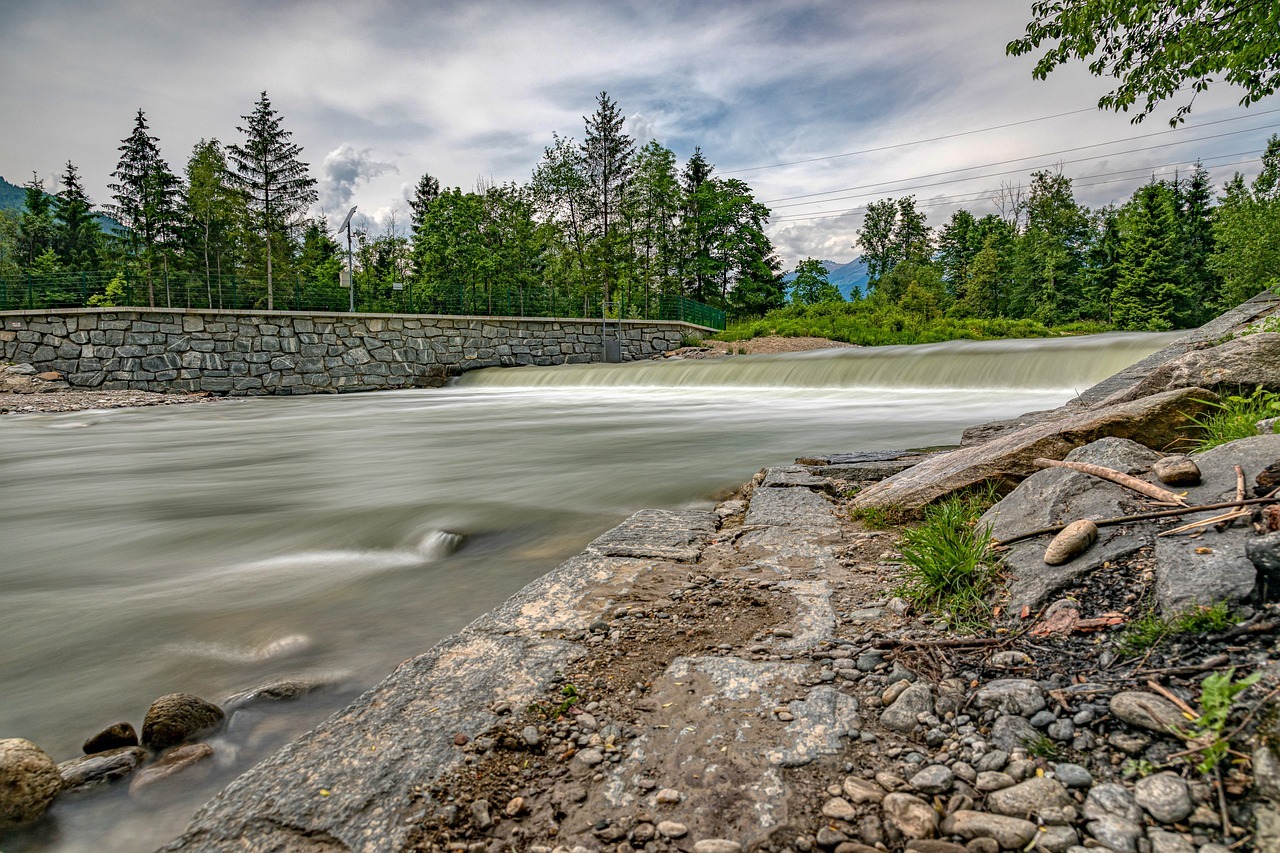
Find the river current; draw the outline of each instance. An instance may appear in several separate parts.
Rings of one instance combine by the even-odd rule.
[[[62,761],[78,756],[82,740],[120,719],[139,727],[153,697],[186,691],[214,701],[274,679],[306,675],[335,684],[299,702],[237,713],[215,743],[216,759],[159,793],[129,799],[125,784],[93,797],[59,802],[39,829],[0,842],[4,850],[150,850],[180,832],[196,807],[235,775],[339,708],[394,669],[580,550],[593,537],[640,508],[706,507],[760,469],[808,454],[953,444],[967,425],[1062,404],[1078,392],[1170,342],[1173,335],[1118,334],[1083,338],[833,350],[773,356],[479,371],[444,389],[370,394],[238,400],[199,405],[0,418],[0,737],[26,737]]]

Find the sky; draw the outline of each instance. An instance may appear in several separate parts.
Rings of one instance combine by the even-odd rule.
[[[584,120],[604,90],[628,117],[624,128],[641,144],[655,138],[684,161],[698,145],[720,175],[744,179],[773,211],[768,233],[788,269],[806,257],[852,261],[865,204],[913,193],[932,225],[942,226],[958,207],[991,214],[1001,187],[1028,183],[1033,170],[1059,167],[1075,181],[1077,199],[1093,207],[1124,200],[1142,183],[1203,159],[1218,186],[1237,170],[1251,176],[1269,135],[1280,131],[1280,96],[1240,108],[1240,91],[1220,84],[1199,95],[1187,124],[1171,131],[1175,100],[1139,125],[1095,105],[1110,86],[1079,65],[1060,68],[1045,81],[1032,80],[1033,57],[1007,57],[1004,45],[1024,32],[1030,0],[634,0],[361,0],[345,3],[309,0],[0,0],[0,175],[19,185],[36,173],[53,191],[68,159],[77,165],[94,203],[106,205],[120,145],[142,109],[170,167],[180,174],[199,139],[241,142],[239,127],[265,90],[318,181],[320,213],[335,227],[351,205],[358,205],[357,222],[377,230],[408,223],[407,199],[422,173],[470,190],[480,181],[526,182],[555,134],[581,139]]]

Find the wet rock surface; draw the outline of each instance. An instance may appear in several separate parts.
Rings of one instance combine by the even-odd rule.
[[[62,778],[53,759],[32,742],[20,738],[0,739],[0,830],[10,829],[34,822],[42,816],[62,787]]]

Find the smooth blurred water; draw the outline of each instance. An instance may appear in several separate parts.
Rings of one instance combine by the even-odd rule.
[[[801,454],[953,444],[966,425],[1052,406],[1167,343],[1168,335],[1125,336],[856,350],[676,363],[482,371],[446,389],[358,395],[248,400],[159,408],[0,418],[0,737],[28,737],[60,761],[76,757],[82,740],[118,719],[140,724],[153,697],[187,691],[215,701],[273,678],[320,672],[342,686],[293,705],[239,715],[219,742],[219,764],[209,777],[178,783],[164,800],[130,800],[124,789],[56,806],[40,831],[3,840],[2,849],[147,850],[180,832],[194,808],[240,771],[335,710],[391,671],[578,551],[592,538],[639,508],[705,506],[764,466],[788,463]]]

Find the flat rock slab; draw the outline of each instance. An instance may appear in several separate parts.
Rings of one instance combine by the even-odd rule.
[[[1158,538],[1156,548],[1156,599],[1163,613],[1176,614],[1196,605],[1208,605],[1220,602],[1236,603],[1247,599],[1254,590],[1257,573],[1252,561],[1245,554],[1245,543],[1257,536],[1245,519],[1220,532],[1208,527],[1201,536],[1178,535]],[[1254,477],[1264,468],[1280,459],[1280,435],[1273,434],[1238,440],[1194,456],[1202,474],[1201,483],[1187,491],[1187,501],[1193,505],[1234,500],[1236,488],[1235,465],[1240,465],[1246,474],[1246,491],[1251,497]],[[1216,515],[1216,510],[1185,518],[1189,521]]]
[[[824,477],[816,474],[808,468],[799,465],[765,468],[764,473],[764,478],[761,484],[761,488],[772,488],[801,487],[813,489],[829,489],[832,484]]]
[[[1039,423],[973,447],[961,448],[924,461],[910,469],[871,486],[853,497],[853,508],[896,508],[915,511],[961,488],[992,480],[1021,480],[1036,472],[1035,458],[1062,459],[1075,448],[1107,436],[1126,438],[1151,446],[1164,447],[1186,436],[1191,417],[1206,410],[1203,401],[1215,396],[1203,388],[1173,390],[1129,402],[1100,406],[1060,419]]]
[[[833,513],[834,505],[827,497],[807,489],[779,489],[757,489],[752,496],[745,522],[747,526],[764,526],[798,528],[833,528],[836,523]]]
[[[589,545],[590,550],[605,556],[651,558],[690,562],[695,561],[716,529],[716,519],[713,513],[698,511],[641,510],[620,525],[600,536]]]
[[[1120,486],[1069,469],[1047,468],[1032,475],[980,518],[979,525],[991,525],[992,535],[999,540],[1040,528],[1087,518],[1095,520],[1133,513],[1139,506],[1139,497]],[[1107,562],[1126,557],[1154,540],[1154,525],[1100,528],[1098,540],[1092,548],[1063,565],[1051,566],[1044,564],[1044,551],[1050,537],[1046,536],[1013,544],[1001,556],[1010,572],[1010,612],[1016,613],[1024,606],[1037,608],[1070,582]],[[1066,460],[1102,465],[1136,475],[1148,470],[1160,455],[1146,447],[1125,439],[1105,438],[1072,451]]]
[[[824,466],[816,466],[812,468],[815,474],[829,478],[853,481],[863,481],[880,480],[894,475],[913,467],[929,457],[922,455],[895,460],[841,464]]]
[[[797,458],[796,463],[803,466],[851,465],[884,462],[899,460],[917,459],[926,454],[922,451],[904,450],[887,450],[885,451],[865,451],[804,457]]]

